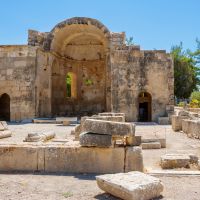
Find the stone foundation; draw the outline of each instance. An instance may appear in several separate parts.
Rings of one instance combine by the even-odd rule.
[[[9,172],[14,171],[32,171],[55,172],[78,173],[114,173],[132,171],[143,171],[143,160],[142,155],[141,148],[137,147],[131,147],[126,150],[126,149],[122,147],[118,148],[101,148],[89,147],[91,148],[76,146],[52,145],[20,145],[8,145],[0,145],[0,171],[5,171]]]

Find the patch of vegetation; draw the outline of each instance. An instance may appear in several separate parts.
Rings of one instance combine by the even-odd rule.
[[[66,198],[72,197],[73,195],[73,193],[69,191],[64,193],[63,192],[63,196]]]
[[[86,79],[85,82],[86,85],[88,86],[93,85],[93,81],[90,79]]]

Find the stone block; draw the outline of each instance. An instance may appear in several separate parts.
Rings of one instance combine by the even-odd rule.
[[[57,172],[80,173],[115,173],[124,171],[124,161],[125,153],[124,148],[105,148],[89,147],[91,148],[85,147],[73,147],[54,146],[50,147],[45,147],[45,172]]]
[[[81,146],[90,147],[110,147],[112,144],[112,137],[111,135],[99,134],[87,132],[84,132],[80,134],[79,138],[80,144]]]
[[[70,121],[64,120],[63,123],[64,126],[69,126],[70,125]]]
[[[97,176],[96,175],[97,184],[99,188],[108,193],[112,194],[112,195],[125,200],[149,200],[160,196],[162,191],[163,191],[163,185],[159,179],[140,172],[130,172],[128,173],[108,174]]]
[[[161,147],[161,146],[160,142],[151,142],[145,143],[143,142],[141,143],[142,149],[160,149]]]
[[[141,138],[143,137],[139,136],[128,136],[130,137],[126,137],[126,145],[129,146],[140,146],[141,142]]]
[[[141,147],[126,147],[125,150],[126,155],[125,156],[125,172],[134,171],[141,171],[142,173],[143,169],[143,158],[142,151]]]
[[[179,116],[173,115],[172,118],[172,129],[175,131],[181,131],[182,129],[182,121],[183,119],[187,119],[189,117],[187,116]]]
[[[88,132],[90,132],[102,134],[107,134],[115,136],[134,136],[135,130],[135,125],[131,123],[121,122],[116,122],[106,121],[100,120],[86,119],[84,123],[83,124],[83,131]]]
[[[2,146],[1,144],[0,151],[0,171],[36,171],[38,168],[38,154],[37,147],[23,146],[10,145]]]
[[[12,136],[12,132],[8,130],[3,130],[5,131],[0,131],[0,139],[10,137]]]
[[[166,148],[166,138],[160,138],[157,137],[153,138],[142,138],[142,143],[146,143],[159,142],[161,144],[161,148]]]
[[[8,126],[6,121],[0,121],[0,123],[4,128],[4,130],[8,130]],[[0,129],[1,129],[1,128],[0,127]]]
[[[161,162],[160,164],[163,169],[167,169],[180,168],[188,168],[190,163],[190,157],[188,155],[182,154],[168,154],[161,156]]]
[[[36,142],[43,141],[43,142],[51,139],[55,137],[55,133],[52,131],[44,131],[42,132],[35,132],[29,133],[27,137],[25,138],[24,142]]]

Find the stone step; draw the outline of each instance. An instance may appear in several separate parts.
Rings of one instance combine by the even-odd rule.
[[[163,191],[163,185],[159,179],[143,173],[139,172],[130,172],[128,173],[107,174],[104,175],[96,176],[97,183],[100,189],[115,196],[125,200],[147,200],[155,198],[160,196],[162,191]]]
[[[142,149],[161,149],[161,143],[159,142],[151,142],[145,143],[143,142],[141,143]]]
[[[161,148],[166,148],[166,138],[142,138],[142,143],[146,143],[159,142],[161,144]]]

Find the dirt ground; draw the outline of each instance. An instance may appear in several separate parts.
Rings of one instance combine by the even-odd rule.
[[[117,200],[117,198],[103,192],[97,187],[94,175],[78,175],[56,174],[0,174],[0,199],[4,200],[63,200],[67,199],[68,200]],[[200,200],[200,176],[196,176],[172,177],[166,176],[164,177],[160,176],[159,178],[161,179],[164,185],[163,197],[157,199],[170,200]]]
[[[67,174],[43,174],[39,173],[29,174],[22,173],[6,174],[0,174],[0,200],[34,200],[38,199],[45,200],[60,200],[64,199],[75,200],[88,200],[92,199],[103,200],[116,200],[116,198],[106,194],[97,187],[94,175],[89,175],[85,174],[81,175]],[[154,124],[137,124],[136,129],[136,135],[141,135],[146,138],[150,138],[153,136],[158,135],[161,137],[165,137],[167,141],[167,148],[155,150],[143,150],[144,165],[146,170],[149,172],[152,170],[160,170],[159,162],[160,160],[160,156],[166,153],[179,152],[190,152],[194,153],[200,157],[200,140],[188,138],[184,133],[174,133],[170,126],[161,126]],[[156,175],[162,180],[164,187],[163,197],[158,198],[160,199],[169,200],[200,200],[200,176],[178,176]],[[28,132],[46,130],[54,130],[57,138],[66,138],[73,141],[73,137],[70,133],[74,126],[75,125],[68,126],[64,126],[57,124],[37,124],[27,123],[23,124],[9,123],[9,129],[13,131],[13,136],[9,138],[0,140],[0,144],[5,143],[22,143]]]

